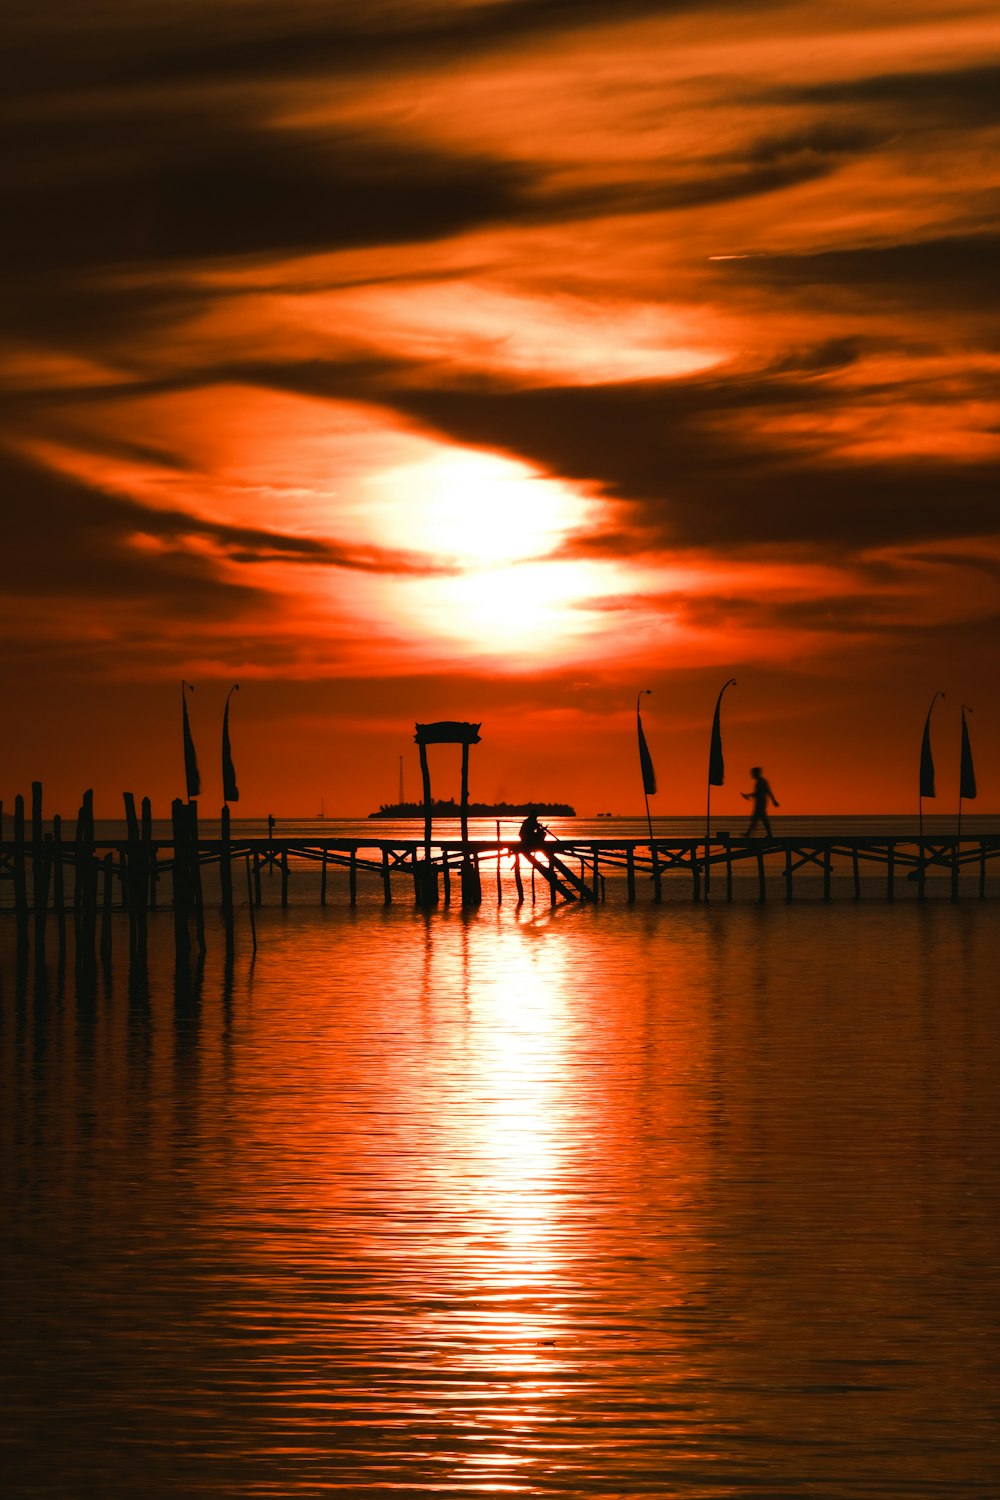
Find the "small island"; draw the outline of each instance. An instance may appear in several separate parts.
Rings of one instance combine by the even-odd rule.
[[[564,817],[576,817],[575,809],[568,804],[543,802],[515,804],[505,802],[493,803],[470,802],[466,811],[469,817],[523,817],[532,811],[541,816]],[[425,814],[424,803],[401,802],[394,804],[382,804],[378,811],[368,814],[369,819],[422,819]],[[433,817],[459,819],[462,814],[461,805],[452,799],[432,801],[431,812]]]

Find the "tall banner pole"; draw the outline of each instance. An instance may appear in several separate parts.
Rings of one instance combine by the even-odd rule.
[[[931,746],[930,729],[932,712],[938,697],[945,697],[943,690],[937,690],[932,699],[926,716],[921,744],[918,811],[919,837],[922,845],[923,837],[923,798],[935,798],[935,772]]]
[[[724,760],[721,736],[721,706],[723,697],[728,687],[736,685],[736,679],[729,679],[720,690],[715,705],[711,735],[707,785],[705,847],[705,870],[704,887],[707,900],[710,888],[710,852],[711,834],[710,825],[711,789],[713,785],[724,785]]]
[[[960,774],[957,832],[957,840],[961,841],[962,809],[963,799],[975,799],[977,790],[970,738],[965,714],[974,712],[971,708],[962,704]]]
[[[645,695],[651,695],[651,690],[646,689],[638,691],[636,702],[637,734],[639,757],[642,777],[654,883],[654,899],[660,901],[660,886],[658,860],[653,833],[649,800],[649,795],[656,793],[656,782],[655,771],[642,726],[640,707],[641,697]]]

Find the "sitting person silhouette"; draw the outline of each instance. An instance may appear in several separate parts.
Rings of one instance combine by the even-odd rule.
[[[772,837],[772,829],[767,813],[768,799],[777,808],[779,805],[768,782],[764,777],[759,766],[750,769],[750,774],[754,781],[753,791],[741,794],[745,800],[753,800],[753,814],[746,832],[747,838],[753,833],[758,823],[762,823],[767,838]]]
[[[540,823],[534,810],[531,808],[520,826],[519,836],[522,846],[528,849],[534,849],[540,847],[544,842],[547,831]]]

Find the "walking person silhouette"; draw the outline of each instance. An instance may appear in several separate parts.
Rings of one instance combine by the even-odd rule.
[[[753,800],[753,812],[750,823],[746,831],[746,837],[751,836],[758,824],[762,823],[767,838],[773,837],[770,821],[767,812],[768,800],[777,808],[779,805],[767,780],[763,775],[760,767],[755,767],[750,769],[750,774],[754,781],[753,791],[742,793],[744,800]]]

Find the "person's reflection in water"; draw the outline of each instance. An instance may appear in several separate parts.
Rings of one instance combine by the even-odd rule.
[[[742,793],[744,800],[753,800],[753,813],[746,832],[747,837],[751,836],[759,822],[763,825],[764,832],[768,838],[772,837],[772,830],[767,811],[768,800],[777,808],[779,805],[768,782],[764,776],[760,767],[753,767],[749,772],[754,781],[754,786],[751,792]]]

